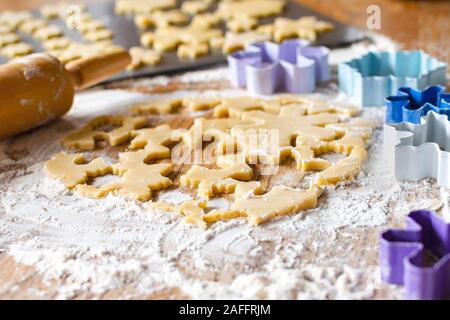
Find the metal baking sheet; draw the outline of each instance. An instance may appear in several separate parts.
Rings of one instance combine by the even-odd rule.
[[[220,51],[216,51],[206,56],[198,58],[194,60],[179,59],[175,51],[164,53],[162,63],[158,65],[145,67],[131,71],[126,71],[107,80],[109,81],[120,80],[135,77],[150,76],[180,72],[188,71],[226,62],[226,58]],[[114,34],[113,42],[126,48],[136,46],[140,46],[140,36],[142,32],[134,24],[133,17],[129,16],[119,16],[114,13],[114,1],[107,0],[90,4],[87,7],[88,11],[95,19],[102,20],[106,25]],[[330,22],[334,24],[334,30],[319,35],[315,45],[324,45],[330,48],[334,48],[347,45],[354,42],[362,40],[364,37],[363,33],[358,29],[341,23],[320,14],[293,1],[288,1],[283,12],[282,16],[290,18],[298,18],[304,16],[312,15],[317,17],[322,20]],[[82,41],[81,35],[76,30],[72,30],[66,27],[65,23],[59,19],[52,19],[51,24],[59,25],[64,31],[65,36],[80,42]],[[35,52],[39,52],[43,51],[41,44],[29,35],[18,32],[24,42],[32,44]],[[276,17],[260,19],[259,25],[272,22]],[[0,64],[7,61],[0,56]],[[39,17],[39,12],[37,11],[32,13]],[[220,28],[225,32],[225,28],[223,24]],[[216,10],[213,5],[210,11]],[[183,2],[179,0],[178,4]]]

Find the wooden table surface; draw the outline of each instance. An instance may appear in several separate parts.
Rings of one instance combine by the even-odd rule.
[[[415,1],[361,0],[354,1],[344,0],[301,0],[302,3],[322,13],[345,23],[367,30],[366,24],[367,16],[366,10],[369,5],[377,4],[381,9],[381,28],[380,33],[386,35],[399,42],[407,49],[420,48],[450,63],[450,49],[450,25],[447,20],[450,15],[450,3],[446,1]],[[42,298],[33,294],[25,289],[34,288],[45,290],[47,299],[55,296],[55,291],[44,284],[33,268],[17,264],[13,259],[0,251],[0,299]],[[54,0],[0,0],[0,11],[6,10],[31,9],[46,3],[57,2]],[[138,298],[182,298],[183,296],[171,289],[166,292],[160,292],[154,295]],[[119,292],[110,292],[100,297],[105,299],[121,297]],[[89,298],[90,296],[82,294],[77,298]]]

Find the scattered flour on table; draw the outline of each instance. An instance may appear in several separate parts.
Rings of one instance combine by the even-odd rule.
[[[42,169],[44,162],[60,149],[59,141],[69,131],[80,126],[93,117],[105,113],[124,112],[130,104],[150,99],[146,95],[116,91],[96,91],[77,95],[73,109],[64,119],[20,137],[0,143],[0,248],[22,263],[35,266],[48,283],[57,283],[57,298],[71,298],[86,292],[98,296],[110,290],[128,288],[120,298],[154,294],[176,287],[182,295],[195,299],[234,298],[253,299],[257,298],[280,299],[375,299],[380,291],[385,291],[384,297],[400,298],[403,292],[397,287],[380,284],[377,256],[377,242],[367,246],[366,236],[375,235],[389,226],[400,226],[409,210],[421,208],[447,209],[449,194],[447,190],[439,190],[431,180],[424,180],[418,183],[396,182],[386,167],[382,152],[382,136],[383,108],[364,108],[362,117],[374,120],[378,127],[370,141],[369,158],[357,181],[326,191],[321,198],[318,208],[275,220],[257,227],[250,226],[242,219],[218,222],[205,231],[185,224],[178,214],[149,210],[147,206],[125,198],[111,195],[99,200],[84,198],[65,189],[61,182],[48,179]],[[192,197],[178,190],[170,190],[159,195],[159,199],[178,204]],[[238,89],[207,94],[235,95],[241,93]],[[210,206],[222,207],[227,205],[227,201],[216,199]],[[292,180],[288,174],[279,178],[281,183]],[[178,92],[170,96],[185,96],[188,92]],[[326,96],[336,88],[321,91]],[[217,77],[217,71],[213,70],[211,77]],[[184,77],[194,77],[192,72]]]
[[[2,144],[1,163],[5,170],[0,173],[0,246],[20,262],[35,266],[47,280],[59,280],[58,298],[71,298],[82,292],[101,294],[108,290],[130,286],[138,293],[147,294],[173,287],[192,298],[372,298],[380,286],[376,262],[353,264],[333,263],[352,256],[351,247],[341,251],[320,251],[321,247],[332,247],[341,233],[355,244],[363,245],[359,236],[351,232],[355,228],[386,228],[390,217],[399,225],[409,209],[406,190],[414,193],[423,203],[437,201],[432,197],[433,183],[427,180],[417,183],[397,183],[386,169],[382,155],[381,132],[378,128],[370,142],[369,159],[365,168],[355,183],[329,190],[322,197],[318,208],[292,216],[280,218],[258,227],[251,227],[242,219],[217,223],[205,231],[184,224],[177,214],[161,212],[150,212],[145,205],[120,197],[111,195],[99,200],[87,199],[67,191],[59,181],[48,179],[42,169],[44,161],[60,149],[59,140],[66,132],[65,127],[80,118],[87,119],[105,110],[121,112],[119,106],[125,102],[141,99],[139,94],[109,91],[83,94],[78,97],[74,110],[64,120]],[[178,190],[171,190],[160,195],[159,199],[178,204],[192,197]],[[376,121],[381,126],[384,108],[365,108],[362,116]],[[27,154],[15,160],[9,158],[7,150],[27,150]],[[220,207],[227,204],[219,199],[212,202],[212,206]],[[392,289],[391,295],[398,298],[400,289]],[[314,258],[307,254],[312,250],[317,253]],[[290,180],[288,175],[281,180]]]

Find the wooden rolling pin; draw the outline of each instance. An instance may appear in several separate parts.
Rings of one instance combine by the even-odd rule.
[[[83,89],[99,82],[125,69],[131,59],[127,51],[117,51],[102,55],[94,56],[76,61],[70,62],[64,66],[58,59],[47,54],[33,54],[22,58],[18,58],[6,64],[0,66],[0,140],[42,125],[65,114],[72,106],[75,90]]]

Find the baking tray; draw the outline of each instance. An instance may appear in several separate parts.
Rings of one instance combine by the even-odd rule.
[[[200,57],[194,60],[185,59],[181,59],[177,56],[176,51],[163,53],[163,61],[159,65],[143,67],[136,70],[123,72],[107,80],[107,82],[135,77],[150,76],[188,71],[226,62],[226,57],[220,51],[216,51],[206,56]],[[128,49],[134,46],[140,46],[140,35],[144,32],[135,26],[134,21],[132,16],[116,15],[114,11],[114,1],[109,0],[92,3],[87,5],[87,10],[95,19],[102,20],[109,29],[113,31],[114,35],[113,42]],[[341,23],[320,14],[293,1],[287,1],[282,17],[297,18],[304,16],[312,15],[322,20],[333,23],[334,27],[332,31],[319,34],[315,45],[322,45],[332,48],[343,46],[363,39],[365,35],[358,29]],[[64,31],[64,35],[76,41],[82,42],[81,34],[78,31],[67,28],[63,20],[59,19],[51,19],[50,23],[60,26]],[[35,40],[29,35],[17,31],[23,41],[32,44],[34,48],[34,52],[42,52],[43,50],[41,43]],[[259,19],[259,25],[273,22],[276,17]],[[0,64],[8,61],[0,56]],[[32,12],[36,17],[40,16],[39,11]],[[223,24],[218,27],[225,32],[225,27]],[[215,5],[210,7],[210,11],[215,10]],[[178,6],[183,2],[178,0]]]

